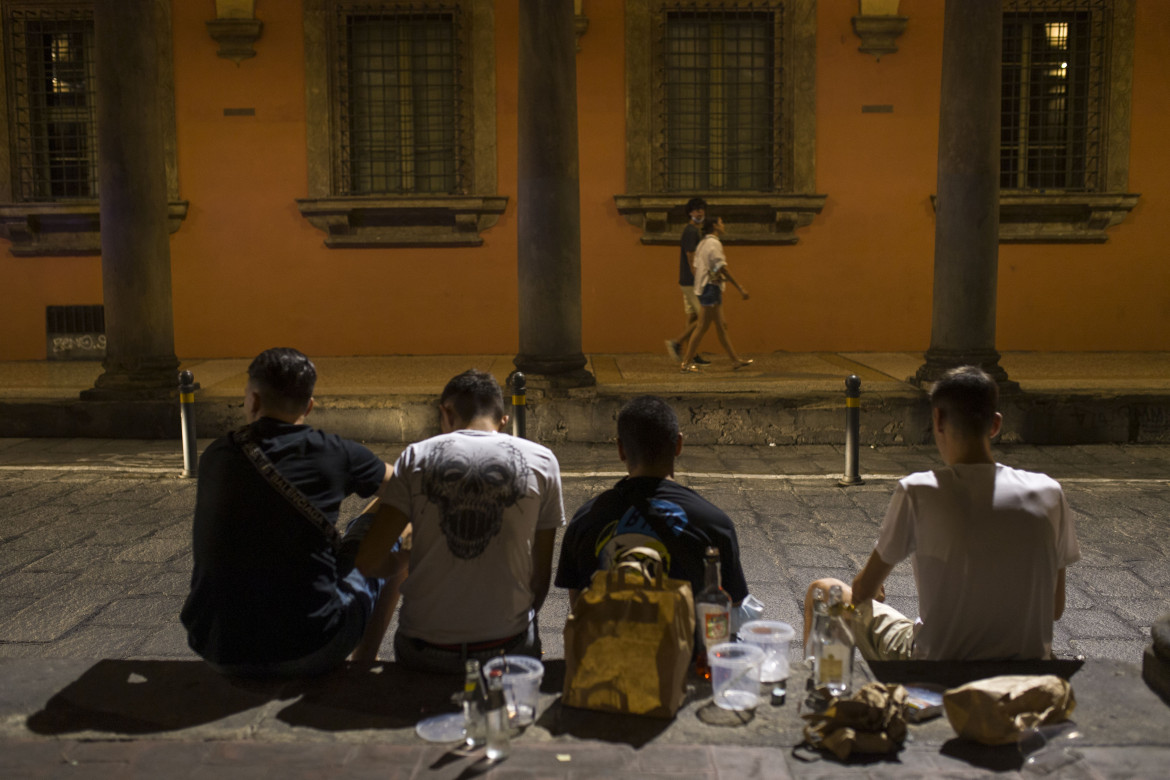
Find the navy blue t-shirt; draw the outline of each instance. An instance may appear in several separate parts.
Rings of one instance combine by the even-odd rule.
[[[693,222],[688,223],[682,234],[680,242],[680,262],[679,285],[690,287],[694,285],[694,279],[693,270],[686,254],[695,252],[701,238],[699,230]]]
[[[201,456],[193,530],[193,569],[190,593],[180,615],[193,651],[217,664],[270,664],[302,658],[325,646],[341,628],[346,603],[338,589],[347,587],[342,578],[352,569],[352,561],[339,561],[331,541],[263,478],[230,436],[215,440]],[[263,418],[252,424],[253,437],[283,477],[305,494],[333,523],[337,520],[341,501],[348,495],[373,496],[383,481],[386,465],[365,446],[303,426]]]
[[[586,503],[577,511],[564,534],[555,582],[558,587],[579,590],[587,588],[596,570],[608,568],[613,556],[618,550],[636,546],[646,546],[656,549],[662,557],[670,577],[690,581],[695,594],[703,588],[705,577],[704,553],[707,546],[715,546],[720,552],[722,586],[737,605],[746,597],[748,590],[740,562],[737,536],[731,520],[726,514],[692,490],[668,479],[653,477],[629,477]],[[649,522],[643,517],[641,506],[647,507],[659,522]]]

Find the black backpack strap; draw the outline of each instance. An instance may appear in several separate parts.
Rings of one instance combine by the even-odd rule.
[[[302,492],[279,473],[275,466],[257,444],[250,424],[231,433],[231,440],[237,445],[265,480],[298,511],[301,515],[323,534],[335,552],[339,551],[341,544],[341,538],[336,528],[319,508],[314,505]]]

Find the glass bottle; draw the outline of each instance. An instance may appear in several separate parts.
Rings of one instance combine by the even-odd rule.
[[[486,756],[491,761],[497,761],[506,758],[510,752],[510,729],[504,695],[502,674],[494,673],[488,677],[487,684],[486,739]]]
[[[846,617],[846,606],[843,602],[841,586],[834,585],[830,588],[828,612],[828,619],[824,625],[824,629],[818,637],[818,653],[816,661],[816,678],[818,686],[824,686],[830,695],[836,697],[845,695],[850,691],[852,677],[854,640]]]
[[[714,547],[708,547],[705,552],[705,583],[703,589],[694,597],[697,636],[695,672],[706,679],[710,679],[710,669],[707,652],[710,647],[730,640],[730,620],[731,598],[721,586],[720,559],[718,550]]]
[[[816,586],[813,590],[813,615],[809,633],[805,643],[805,658],[811,665],[815,665],[815,660],[817,653],[817,643],[816,638],[822,634],[828,618],[828,606],[825,599],[825,594],[822,588]]]
[[[462,702],[464,719],[465,743],[468,748],[477,748],[484,745],[486,738],[485,707],[485,700],[479,660],[469,659],[465,665],[465,681]]]

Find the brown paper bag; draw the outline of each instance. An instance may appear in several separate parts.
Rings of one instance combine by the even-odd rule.
[[[1075,708],[1075,699],[1070,683],[1054,675],[1007,675],[972,682],[944,693],[943,704],[946,716],[959,737],[990,745],[1012,744],[1020,738],[1021,731],[1066,720]]]
[[[622,552],[610,570],[596,572],[588,588],[579,595],[564,628],[565,677],[563,704],[588,709],[671,718],[683,701],[685,680],[693,649],[695,626],[693,599],[689,582],[664,577],[658,553],[650,548],[635,548]]]
[[[807,713],[802,716],[809,722],[804,731],[806,742],[813,747],[830,751],[843,761],[853,753],[884,754],[898,752],[907,736],[906,712],[907,692],[903,686],[896,684],[884,684],[874,682],[865,685],[848,698],[835,698],[824,711]]]

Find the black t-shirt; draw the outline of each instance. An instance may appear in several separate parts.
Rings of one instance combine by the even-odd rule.
[[[680,286],[694,286],[693,270],[686,254],[695,252],[701,238],[699,230],[693,222],[688,222],[682,234],[680,244],[680,261],[679,282]]]
[[[324,646],[340,629],[346,602],[339,591],[353,563],[339,562],[331,542],[263,477],[229,436],[214,441],[201,456],[193,531],[193,572],[190,592],[181,614],[191,648],[208,660],[222,664],[265,664],[301,658]],[[302,424],[298,426],[263,417],[251,426],[256,442],[285,478],[299,489],[334,523],[342,500],[352,492],[366,498],[376,492],[383,479],[386,465],[366,447]]]
[[[749,594],[740,563],[737,536],[732,522],[726,514],[692,490],[671,480],[652,477],[625,478],[615,486],[586,503],[577,511],[564,534],[555,582],[558,587],[581,590],[587,587],[596,571],[608,567],[617,549],[649,545],[661,554],[671,577],[689,581],[695,594],[703,588],[705,576],[704,551],[709,544],[720,551],[722,586],[737,605]],[[643,517],[640,505],[646,506],[661,522],[651,523]],[[657,529],[669,531],[661,535]]]

